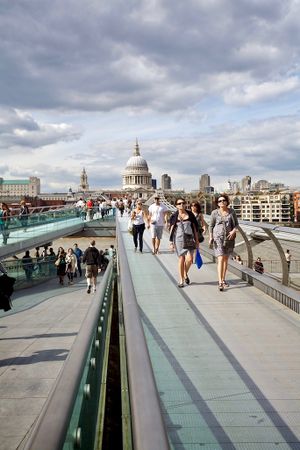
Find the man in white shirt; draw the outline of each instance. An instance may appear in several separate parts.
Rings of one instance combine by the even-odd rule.
[[[148,214],[148,220],[151,233],[153,250],[152,252],[154,255],[159,253],[160,242],[162,237],[163,229],[165,221],[166,214],[168,210],[166,206],[162,204],[160,204],[160,200],[159,196],[155,196],[155,202],[149,207]]]
[[[285,256],[287,263],[288,267],[288,271],[290,271],[290,268],[292,256],[289,249],[287,249],[285,255]]]

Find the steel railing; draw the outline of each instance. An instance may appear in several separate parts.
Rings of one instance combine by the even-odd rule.
[[[110,262],[101,282],[99,291],[91,305],[58,379],[25,445],[25,450],[60,450],[64,448],[73,448],[94,449],[97,434],[100,392],[102,388],[101,383],[104,378],[102,373],[106,370],[107,348],[108,343],[106,338],[111,312],[111,302],[114,288],[113,261]]]
[[[129,389],[132,421],[132,429],[134,448],[140,450],[167,450],[170,448],[161,411],[159,398],[156,386],[152,367],[140,316],[134,288],[121,232],[117,221],[117,231],[120,279],[123,308],[128,372]]]

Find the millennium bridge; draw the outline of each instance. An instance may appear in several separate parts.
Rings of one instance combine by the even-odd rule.
[[[243,265],[230,261],[228,279],[230,287],[223,292],[218,291],[215,259],[206,242],[200,245],[204,264],[199,271],[194,264],[190,272],[191,284],[180,290],[177,286],[177,257],[169,250],[167,229],[162,239],[160,255],[152,256],[150,232],[144,232],[144,253],[135,253],[131,235],[127,231],[127,217],[108,217],[105,221],[95,220],[86,223],[71,207],[38,213],[29,222],[26,232],[17,225],[11,228],[7,245],[0,246],[0,257],[8,271],[17,278],[12,311],[0,312],[0,449],[53,450],[63,449],[194,450],[202,449],[275,450],[300,449],[300,329],[299,258],[295,257],[289,271],[284,256],[284,247],[292,248],[292,255],[300,254],[298,230],[257,223],[241,223],[236,249],[245,256]],[[24,272],[14,255],[66,236],[86,236],[116,236],[117,257],[111,259],[95,293],[87,295],[85,279],[79,277],[72,287],[61,288],[48,270],[40,270],[40,282],[24,289]],[[265,262],[265,274],[258,274],[252,269],[257,251]]]

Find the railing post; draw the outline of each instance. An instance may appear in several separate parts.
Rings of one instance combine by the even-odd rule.
[[[240,226],[238,226],[238,230],[242,236],[245,242],[247,252],[248,266],[248,267],[252,269],[253,267],[253,255],[252,248],[248,239],[247,235]]]
[[[281,260],[282,268],[282,284],[286,286],[288,286],[289,282],[289,276],[288,265],[285,256],[284,251],[280,243],[272,231],[268,228],[261,227],[264,231],[270,238],[275,245],[278,251]]]

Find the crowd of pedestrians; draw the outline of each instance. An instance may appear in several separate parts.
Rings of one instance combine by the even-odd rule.
[[[220,292],[229,286],[226,276],[228,268],[228,261],[230,257],[240,264],[244,264],[241,257],[234,252],[236,235],[238,228],[238,221],[235,211],[230,205],[228,194],[222,193],[217,200],[217,208],[212,211],[209,225],[205,222],[199,202],[192,202],[189,206],[184,198],[177,198],[176,203],[176,212],[170,215],[168,209],[162,202],[158,195],[154,197],[154,201],[148,209],[144,208],[142,199],[114,198],[110,200],[90,198],[86,200],[81,197],[75,204],[77,214],[85,220],[103,219],[108,215],[123,217],[125,215],[130,218],[134,247],[134,251],[143,252],[143,238],[146,227],[151,232],[152,255],[158,255],[164,228],[168,229],[171,249],[176,252],[178,259],[178,287],[190,284],[190,279],[188,273],[200,243],[204,241],[204,235],[209,231],[209,245],[214,251],[217,262],[218,288]],[[55,254],[53,247],[44,246],[42,252],[38,246],[32,256],[27,249],[22,259],[22,264],[27,282],[32,280],[34,274],[42,276],[51,276],[56,273],[60,284],[64,285],[66,277],[69,285],[73,284],[76,277],[83,277],[82,262],[86,266],[87,289],[88,293],[96,290],[96,281],[98,272],[105,270],[109,259],[115,254],[114,245],[105,251],[96,249],[95,241],[91,241],[90,246],[84,251],[79,248],[77,243],[66,251],[61,246]],[[8,205],[2,201],[0,205],[0,233],[3,239],[5,245],[9,237],[9,225],[12,214]],[[18,218],[24,233],[27,229],[30,212],[26,203],[23,199],[20,203]],[[259,256],[254,264],[253,269],[260,274],[264,273],[264,266]],[[291,252],[286,249],[285,256],[289,272],[291,263]]]
[[[81,197],[75,204],[77,212],[77,216],[82,218],[83,220],[88,221],[99,219],[103,220],[110,215],[115,217],[118,210],[121,217],[126,213],[130,214],[135,205],[131,199],[126,197],[122,198],[112,198],[111,200],[107,200],[100,198],[92,199],[94,198],[89,198],[86,200]]]
[[[58,247],[56,254],[52,247],[44,246],[42,252],[39,246],[35,248],[31,257],[30,250],[26,250],[24,255],[21,260],[21,266],[24,270],[25,276],[27,282],[32,282],[33,278],[52,277],[56,275],[61,286],[68,285],[73,285],[76,278],[81,278],[83,275],[82,264],[85,264],[85,275],[87,279],[88,289],[90,294],[92,286],[95,293],[96,278],[98,273],[105,271],[110,259],[115,257],[115,249],[113,244],[110,248],[103,250],[97,250],[95,246],[95,241],[92,240],[89,247],[84,251],[75,243],[73,247],[68,248],[66,251],[62,246]],[[97,254],[97,258],[91,262],[91,254]],[[95,268],[90,265],[97,265],[97,274]]]

